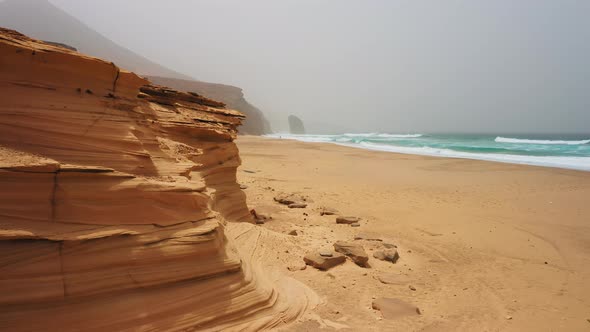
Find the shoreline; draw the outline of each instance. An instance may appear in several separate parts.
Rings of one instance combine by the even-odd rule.
[[[297,323],[288,327],[287,331],[303,331],[325,326],[345,326],[352,329],[404,331],[409,330],[581,330],[587,328],[590,308],[590,293],[585,280],[590,279],[590,249],[586,244],[590,236],[589,214],[590,173],[583,171],[462,159],[444,158],[357,149],[331,144],[310,143],[240,135],[236,141],[243,164],[238,170],[239,183],[245,185],[249,208],[273,218],[264,224],[255,226],[264,236],[259,253],[267,271],[278,271],[308,286],[324,300]],[[351,241],[362,245],[369,255],[370,268],[362,268],[349,261],[324,272],[303,264],[302,257],[311,251],[331,248],[336,241]],[[370,306],[375,297],[392,297],[415,305],[421,309],[422,315],[388,320]],[[376,242],[353,240],[360,233],[377,234],[396,245],[401,258],[394,264],[373,258],[373,253],[380,248]],[[306,209],[289,209],[272,199],[281,192],[302,194],[310,199]],[[342,214],[361,218],[360,227],[336,224],[332,216],[319,216],[320,207],[334,208]],[[229,234],[242,233],[240,226],[229,224]],[[394,279],[393,283],[381,282],[388,276]],[[298,236],[288,235],[294,229]]]
[[[361,150],[376,151],[409,155],[427,156],[441,158],[476,160],[508,164],[534,166],[540,167],[564,169],[590,172],[590,157],[533,156],[510,154],[491,154],[473,153],[444,149],[428,148],[430,147],[419,148],[399,146],[389,146],[381,145],[379,146],[366,144],[364,145],[352,143],[347,143],[328,141],[323,142],[300,139],[295,137],[281,136],[281,134],[269,134],[260,136],[267,139],[290,140],[307,143],[314,143],[323,144],[327,143]],[[574,161],[580,163],[580,159],[587,159],[588,163],[574,166],[562,163],[567,162],[571,163]],[[555,160],[562,160],[561,164]]]

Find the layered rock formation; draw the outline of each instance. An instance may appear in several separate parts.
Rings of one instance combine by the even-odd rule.
[[[260,110],[248,102],[240,88],[222,84],[217,84],[194,80],[189,76],[173,71],[115,43],[51,3],[47,0],[6,0],[0,2],[0,26],[8,27],[25,33],[33,37],[49,41],[54,45],[72,49],[76,48],[86,54],[111,60],[122,67],[142,75],[151,75],[147,78],[154,83],[185,91],[194,91],[224,102],[231,108],[238,110],[247,116],[239,130],[244,134],[259,135],[271,133],[270,125]]]
[[[103,331],[136,330],[157,331],[239,329],[253,330],[274,327],[297,318],[306,307],[305,288],[289,282],[267,283],[249,267],[254,263],[243,259],[224,234],[224,226],[228,221],[252,221],[245,203],[245,196],[236,182],[236,169],[241,162],[233,140],[244,117],[240,112],[225,108],[224,104],[199,95],[151,85],[144,79],[109,62],[82,55],[71,50],[31,39],[14,31],[0,29],[0,331]],[[290,296],[298,292],[281,292],[284,287],[301,287],[296,302]]]
[[[247,116],[239,130],[241,134],[257,135],[268,134],[272,132],[269,122],[258,108],[249,103],[245,98],[242,89],[233,86],[221,84],[217,84],[199,81],[178,79],[152,76],[148,76],[149,80],[155,83],[186,91],[192,91],[209,96],[214,99],[222,101],[232,108],[238,110]]]

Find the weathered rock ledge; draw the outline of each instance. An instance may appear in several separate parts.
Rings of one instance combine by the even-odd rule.
[[[291,306],[280,305],[290,300],[271,285],[262,283],[225,236],[224,225],[228,222],[253,222],[245,203],[245,196],[236,181],[236,170],[241,161],[234,140],[244,115],[204,96],[150,85],[148,81],[109,62],[83,55],[66,48],[31,39],[14,31],[0,28],[0,330],[13,331],[48,330],[72,331],[139,330],[164,331],[214,329],[239,329],[254,330],[274,327],[297,318],[307,305],[300,301]]]

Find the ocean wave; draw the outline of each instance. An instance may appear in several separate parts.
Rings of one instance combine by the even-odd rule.
[[[301,135],[279,134],[264,135],[270,138],[277,138],[297,140],[306,142],[329,143],[345,146],[364,149],[409,154],[435,156],[453,158],[475,159],[498,162],[563,168],[590,171],[590,157],[584,156],[541,156],[509,154],[502,151],[495,151],[475,152],[459,151],[446,148],[441,148],[425,146],[401,146],[361,140],[356,140],[351,137],[346,139],[340,135]]]
[[[530,144],[536,144],[559,145],[581,145],[590,143],[590,139],[586,140],[544,140],[526,139],[508,138],[499,136],[495,138],[495,142],[504,143]]]
[[[267,134],[262,136],[272,138],[285,139],[296,140],[306,142],[321,142],[325,143],[329,142],[333,142],[336,136],[337,135],[309,135],[287,134]]]
[[[377,137],[386,138],[418,138],[424,136],[421,134],[378,134]]]
[[[418,138],[424,136],[421,134],[397,134],[375,133],[361,133],[359,134],[355,133],[346,133],[341,136],[350,137],[369,137],[390,138]]]
[[[590,157],[548,156],[529,156],[525,155],[476,153],[456,151],[448,149],[428,147],[406,147],[377,144],[364,142],[357,145],[347,145],[351,147],[358,147],[371,150],[384,151],[398,153],[422,155],[464,159],[472,159],[517,164],[522,164],[538,166],[563,168],[590,171]]]

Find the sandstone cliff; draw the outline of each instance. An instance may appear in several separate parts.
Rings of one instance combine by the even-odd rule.
[[[186,91],[194,91],[201,94],[209,96],[214,99],[222,101],[232,108],[238,110],[247,116],[239,130],[241,134],[259,135],[264,134],[268,134],[272,132],[268,121],[260,110],[248,102],[245,98],[243,92],[240,88],[228,85],[211,83],[199,81],[178,79],[154,76],[146,76],[149,80],[155,83]]]
[[[179,90],[188,91],[194,91],[224,102],[231,108],[238,110],[248,116],[239,129],[240,133],[256,135],[266,134],[271,132],[269,124],[261,111],[246,100],[240,88],[222,84],[217,84],[193,80],[188,76],[169,69],[117,44],[94,30],[90,27],[46,0],[6,0],[0,2],[0,26],[12,28],[36,38],[46,40],[57,46],[66,46],[77,49],[83,53],[113,61],[118,65],[141,75],[154,75],[147,77],[153,82]]]
[[[103,331],[136,330],[155,331],[239,329],[253,330],[274,327],[299,317],[308,303],[303,286],[285,281],[264,282],[263,278],[231,243],[223,230],[227,222],[251,221],[243,193],[236,182],[236,169],[241,162],[233,140],[244,116],[221,103],[198,95],[152,85],[147,81],[108,62],[80,54],[68,49],[31,39],[14,31],[0,28],[0,331]],[[289,293],[281,290],[286,287],[295,288],[300,294],[295,301]]]

